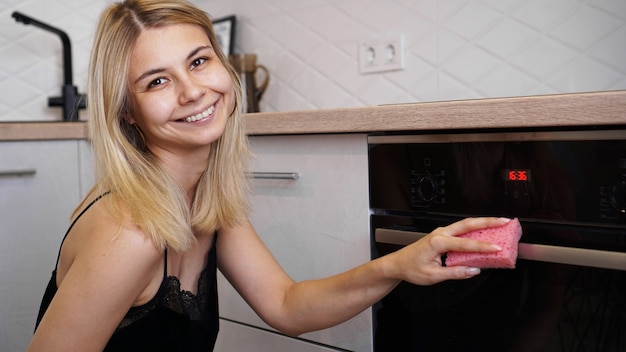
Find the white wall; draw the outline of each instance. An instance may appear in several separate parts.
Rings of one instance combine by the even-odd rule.
[[[265,111],[323,108],[412,102],[624,89],[626,85],[626,0],[593,1],[589,0],[413,0],[309,0],[305,1],[275,0],[252,1],[232,0],[228,9],[218,1],[205,0],[207,9],[212,7],[221,14],[231,12],[240,16],[238,49],[259,54],[261,63],[269,66],[274,78],[261,107]],[[357,46],[360,40],[399,34],[405,35],[406,51],[406,70],[384,74],[361,75],[358,71]]]
[[[271,0],[193,0],[215,17],[238,15],[237,51],[256,53],[273,74],[270,86],[261,103],[262,111],[277,111],[373,105],[410,102],[626,89],[626,0]],[[81,93],[85,91],[88,53],[97,16],[108,0],[0,0],[0,121],[19,120],[59,120],[61,108],[47,108],[47,97],[59,95],[62,81],[61,42],[53,35],[31,26],[24,26],[11,19],[11,13],[17,10],[66,30],[72,39],[74,52],[74,81]],[[406,49],[406,69],[398,72],[363,75],[358,72],[358,44],[360,40],[404,34]]]
[[[276,111],[359,106],[427,101],[626,89],[626,2],[622,0],[385,0],[233,0],[229,1],[193,0],[215,17],[238,15],[237,52],[255,52],[272,73],[271,84],[261,103],[262,111]],[[32,0],[26,1],[0,0],[0,121],[41,119],[54,120],[61,118],[60,108],[47,108],[47,97],[59,95],[62,81],[61,44],[56,37],[37,28],[16,23],[10,16],[14,10],[20,11],[67,31],[73,42],[74,83],[85,92],[86,70],[94,23],[107,0]],[[364,75],[358,72],[358,44],[360,40],[404,34],[406,67],[403,71]]]

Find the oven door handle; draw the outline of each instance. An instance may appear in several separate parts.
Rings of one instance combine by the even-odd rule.
[[[590,249],[563,247],[537,244],[519,243],[518,250],[518,258],[535,261],[539,261],[609,269],[621,270],[626,271],[626,253]],[[380,228],[375,229],[375,241],[381,243],[405,246],[423,238],[427,233]]]

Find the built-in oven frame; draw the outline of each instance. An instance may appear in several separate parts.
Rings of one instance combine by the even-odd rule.
[[[463,131],[401,134],[397,133],[368,136],[368,142],[369,146],[383,144],[416,144],[480,142],[514,142],[537,141],[610,141],[614,140],[621,141],[626,140],[626,129],[622,127],[607,129],[522,131],[489,131],[471,132]],[[622,250],[614,251],[603,249],[583,248],[520,242],[519,247],[519,259],[532,262],[539,262],[577,267],[583,267],[614,272],[626,272],[626,252]],[[378,244],[390,245],[399,247],[408,245],[427,235],[427,233],[410,229],[381,226],[376,225],[375,218],[388,217],[411,217],[410,211],[391,211],[377,208],[370,204],[373,257],[376,257],[375,248]],[[605,228],[612,232],[626,231],[624,220],[619,220],[615,223],[596,223],[572,224],[586,228]],[[623,180],[626,180],[626,161],[623,168]],[[561,226],[561,224],[551,224],[549,220],[545,220],[547,226]],[[445,215],[438,220],[447,219]],[[377,318],[373,317],[375,327]],[[623,159],[626,160],[626,154],[625,150]],[[376,314],[375,308],[372,314]]]

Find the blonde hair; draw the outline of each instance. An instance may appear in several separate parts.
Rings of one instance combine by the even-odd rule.
[[[242,223],[247,215],[246,191],[247,181],[245,176],[248,148],[241,116],[242,99],[241,86],[238,76],[219,47],[209,16],[201,10],[184,0],[127,0],[109,6],[103,13],[98,24],[90,60],[88,88],[90,127],[96,170],[97,183],[83,202],[96,192],[113,191],[108,202],[122,221],[122,206],[129,207],[133,223],[151,237],[158,249],[167,247],[176,250],[185,250],[199,236],[212,233],[222,227]],[[235,105],[222,136],[212,144],[207,168],[197,184],[194,198],[190,208],[183,192],[177,183],[172,180],[146,146],[140,130],[127,122],[124,117],[130,109],[131,100],[129,95],[128,78],[130,56],[138,36],[144,29],[166,26],[173,24],[192,24],[200,26],[206,33],[219,59],[228,71],[233,81]]]

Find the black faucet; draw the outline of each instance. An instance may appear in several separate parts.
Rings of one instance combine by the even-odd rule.
[[[78,93],[77,87],[72,84],[72,68],[71,45],[69,36],[63,31],[18,12],[13,12],[12,16],[17,22],[21,22],[25,25],[33,25],[41,28],[45,30],[59,35],[63,45],[64,77],[64,84],[62,88],[62,97],[49,97],[47,106],[54,107],[62,106],[63,110],[63,121],[78,121],[78,109],[86,109],[87,99],[86,95]]]

